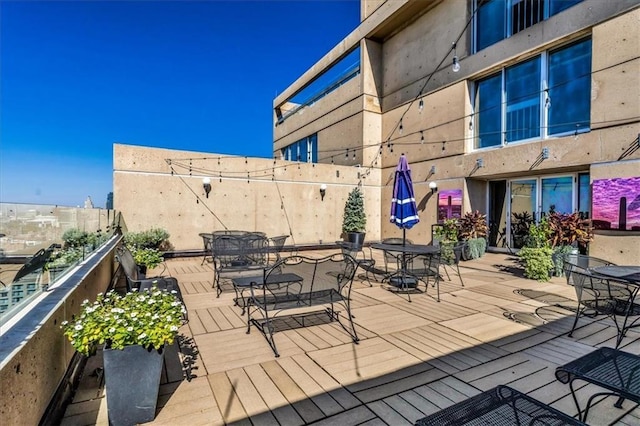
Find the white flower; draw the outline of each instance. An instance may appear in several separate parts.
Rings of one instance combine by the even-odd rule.
[[[170,327],[170,331],[177,331],[178,329],[178,327],[174,325]]]
[[[62,326],[66,326],[68,323],[68,321],[63,321],[61,324]]]
[[[131,318],[135,318],[138,314],[137,312],[132,312],[130,315]]]
[[[127,331],[129,332],[133,331],[133,327],[129,326],[128,328],[127,326]]]
[[[147,334],[145,333],[143,333],[139,335],[138,338],[139,339],[143,339],[147,337]]]
[[[177,294],[177,291],[175,290],[171,290],[171,292],[169,293],[173,294]]]
[[[109,329],[109,333],[113,333],[117,330],[113,327],[112,327]]]
[[[82,324],[78,323],[77,323],[74,328],[79,331],[83,329],[83,328]]]
[[[170,316],[168,316],[167,315],[166,320],[170,322],[171,321],[174,319]]]

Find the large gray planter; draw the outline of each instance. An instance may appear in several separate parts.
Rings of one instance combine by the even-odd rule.
[[[127,347],[123,350],[115,350],[107,349],[103,351],[105,381],[109,422],[114,426],[127,426],[152,421],[155,417],[156,406],[164,357],[164,350],[160,354],[157,350],[147,351],[144,347],[136,345]]]

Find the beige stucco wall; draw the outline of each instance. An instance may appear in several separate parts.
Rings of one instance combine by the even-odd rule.
[[[37,309],[45,309],[44,320],[36,327],[31,327],[26,331],[16,331],[16,335],[25,334],[25,338],[16,344],[16,353],[3,363],[0,372],[0,422],[4,425],[35,425],[39,423],[63,376],[75,351],[61,331],[60,324],[79,312],[82,301],[86,299],[95,300],[96,294],[105,292],[115,271],[113,251],[104,256],[86,276],[82,277],[78,285],[65,297],[56,304],[55,300],[63,289],[52,289]],[[9,339],[3,340],[3,344],[12,344]],[[54,299],[53,306],[46,301]]]
[[[367,213],[367,239],[379,239],[380,208],[379,170],[371,170],[367,176],[364,168],[323,164],[299,163],[268,159],[240,157],[114,144],[114,204],[123,215],[129,231],[141,231],[154,227],[165,228],[170,234],[170,241],[176,250],[201,249],[203,240],[197,234],[226,228],[265,232],[268,236],[291,235],[286,244],[312,244],[332,242],[341,239],[342,214],[348,193],[360,182],[365,198],[365,209]],[[202,178],[211,177],[212,192],[206,197],[203,189]],[[327,184],[326,197],[321,201],[319,189],[322,183]]]

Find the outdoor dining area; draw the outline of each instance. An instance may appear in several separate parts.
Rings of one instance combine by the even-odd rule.
[[[525,278],[521,259],[511,253],[487,253],[473,260],[463,260],[467,242],[435,238],[426,242],[410,232],[419,221],[408,162],[403,154],[396,169],[390,219],[403,235],[365,242],[343,241],[312,246],[296,244],[292,235],[270,235],[258,230],[218,230],[202,233],[202,256],[168,258],[159,273],[188,309],[178,340],[165,359],[155,418],[150,424],[179,424],[460,425],[467,424],[625,425],[640,424],[640,266],[618,264],[583,254],[567,253],[562,262],[562,275],[543,282]],[[92,357],[62,424],[107,424],[105,391],[100,379],[100,357]],[[128,276],[129,287],[137,280]],[[121,251],[116,258],[127,261]]]

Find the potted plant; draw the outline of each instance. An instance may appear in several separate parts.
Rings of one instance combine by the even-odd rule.
[[[437,244],[441,247],[441,262],[448,264],[452,264],[454,259],[454,253],[453,248],[458,241],[458,231],[459,227],[457,218],[450,218],[452,219],[447,219],[435,229],[435,236],[437,240]]]
[[[140,232],[129,232],[124,235],[124,240],[126,247],[130,250],[141,273],[146,274],[148,269],[152,269],[159,265],[163,260],[161,249],[166,249],[170,247],[169,240],[169,233],[165,230],[161,228],[152,228],[152,229]]]
[[[463,254],[464,260],[475,259],[481,257],[486,250],[486,239],[488,228],[485,215],[476,210],[476,211],[467,213],[458,220],[458,232],[459,238],[467,242]]]
[[[566,256],[576,255],[581,251],[586,253],[586,248],[589,242],[593,241],[593,228],[590,220],[581,218],[578,212],[567,214],[556,213],[552,205],[548,215],[548,221],[550,229],[549,241],[553,250],[554,270],[554,276],[560,276],[563,274],[564,264],[564,260]]]
[[[139,269],[142,274],[146,274],[148,269],[152,269],[161,264],[164,260],[162,253],[157,249],[153,248],[134,248],[130,250]]]
[[[366,222],[366,216],[364,208],[364,200],[363,195],[359,188],[355,187],[349,194],[345,204],[344,210],[342,230],[345,235],[347,241],[351,242],[357,247],[361,247],[364,241]]]
[[[105,382],[107,393],[108,416],[111,424],[133,424],[151,421],[155,416],[156,405],[165,346],[173,344],[185,312],[185,308],[175,295],[153,287],[150,291],[132,292],[122,295],[113,291],[98,296],[95,302],[83,301],[81,313],[71,321],[61,323],[64,333],[78,352],[86,356],[95,354],[99,346],[103,346]]]
[[[539,224],[532,223],[529,227],[529,232],[525,241],[525,247],[521,248],[518,254],[525,268],[524,275],[528,278],[540,281],[548,281],[550,278],[550,272],[554,267],[552,256],[553,252],[549,242],[549,237],[551,233],[548,222],[546,217],[541,220]]]

